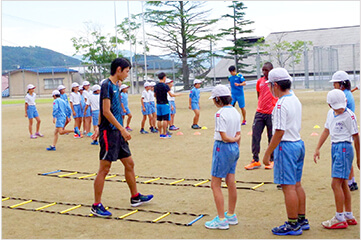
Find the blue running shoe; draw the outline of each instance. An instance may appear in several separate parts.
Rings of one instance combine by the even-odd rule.
[[[95,141],[91,142],[91,145],[99,145],[98,141],[97,140],[93,140]]]
[[[148,132],[143,129],[141,129],[140,132],[142,134],[148,134]]]
[[[150,202],[153,198],[153,195],[143,195],[139,193],[137,197],[131,198],[131,205],[132,207],[136,207],[142,205],[144,203]]]
[[[175,131],[180,129],[179,128],[173,125],[169,127],[170,132],[171,131]]]
[[[168,134],[164,135],[164,138],[171,138],[172,136]]]
[[[85,135],[89,137],[90,137],[94,134],[90,132]]]
[[[104,208],[104,207],[101,203],[96,206],[93,204],[90,211],[93,215],[100,217],[108,217],[112,216],[112,214]]]
[[[285,224],[278,227],[276,227],[272,229],[272,233],[276,235],[283,235],[281,236],[288,235],[300,235],[302,234],[302,230],[301,225],[297,223],[296,227],[295,225],[294,227],[289,224],[289,222],[285,222]]]
[[[78,127],[75,127],[74,129],[74,133],[80,136],[81,136],[81,134]]]
[[[238,220],[236,214],[234,214],[230,216],[227,215],[227,212],[225,212],[225,217],[227,220],[230,226],[231,225],[236,225],[238,224]]]
[[[51,145],[47,148],[45,149],[48,151],[56,151],[56,147],[55,146],[51,146]]]
[[[309,230],[310,228],[309,222],[308,219],[304,219],[303,221],[298,221],[298,222],[300,225],[303,231],[304,230]]]
[[[212,221],[209,221],[205,223],[205,227],[209,229],[220,229],[225,230],[229,229],[229,224],[227,218],[225,218],[225,219],[221,221],[217,215]]]
[[[160,134],[160,138],[162,139],[166,138],[166,135]]]

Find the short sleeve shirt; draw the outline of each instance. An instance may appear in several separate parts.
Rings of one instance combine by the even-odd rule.
[[[35,101],[36,97],[36,93],[34,93],[31,95],[28,93],[25,97],[25,102],[29,105],[36,105]]]
[[[195,87],[193,87],[190,92],[189,97],[191,98],[191,102],[194,103],[199,103],[200,94],[200,90]]]
[[[148,91],[149,96],[149,100],[150,102],[154,102],[155,101],[154,92],[151,90]]]
[[[75,93],[76,92],[72,92],[70,93],[70,97],[69,101],[73,103],[73,105],[79,105],[81,102],[81,94],[79,92]]]
[[[62,99],[60,98],[56,98],[53,102],[53,117],[58,119],[61,118],[66,118],[67,112],[71,109],[67,109],[70,108],[68,104]]]
[[[352,94],[350,90],[345,89],[344,91],[343,91],[346,97],[347,101],[347,108],[348,108],[353,112],[355,112],[355,102]]]
[[[301,128],[302,112],[302,106],[299,100],[295,94],[290,94],[281,97],[277,102],[273,110],[272,116],[273,134],[274,134],[276,130],[283,130],[284,134],[281,141],[296,141],[301,140],[300,133]]]
[[[170,90],[169,86],[162,82],[158,82],[154,87],[154,92],[156,96],[157,102],[157,104],[167,104],[169,103],[167,98],[167,94]]]
[[[121,113],[122,112],[121,103],[121,96],[118,84],[113,84],[109,78],[103,82],[101,89],[100,96],[100,118],[101,124],[100,122],[99,128],[101,131],[106,130],[117,130],[117,128],[107,120],[103,113],[103,99],[109,99],[110,101],[110,110],[118,122],[122,125],[123,125],[123,121]]]
[[[266,78],[265,77],[261,77],[263,78],[258,79],[256,86],[256,90],[259,94],[258,99],[258,103],[257,110],[255,111],[265,114],[272,114],[273,109],[277,101],[277,98],[274,97],[271,92],[266,82]]]
[[[91,94],[89,97],[89,104],[87,105],[90,105],[91,109],[91,111],[95,111],[99,110],[99,106],[100,94]]]
[[[224,132],[230,137],[235,137],[237,132],[241,132],[241,127],[240,122],[241,124],[241,118],[239,113],[234,107],[230,106],[223,106],[215,115],[215,128],[214,139],[217,140],[222,141],[221,137],[220,132]]]
[[[122,102],[124,107],[128,107],[128,94],[123,92],[121,92],[121,102]]]
[[[229,83],[230,81],[231,91],[232,95],[244,95],[243,86],[235,86],[235,83],[243,83],[245,80],[242,74],[238,73],[235,76],[231,75],[228,77]]]
[[[168,101],[175,101],[175,97],[171,97],[167,92],[167,97]],[[172,90],[169,91],[173,94],[174,94],[174,91]]]
[[[333,109],[328,110],[327,119],[325,124],[325,128],[329,129],[330,134],[332,143],[343,142],[347,141],[348,142],[352,142],[352,135],[357,134],[358,132],[358,127],[356,117],[355,115],[350,109],[346,108],[346,109],[343,113],[339,115],[335,115]]]
[[[143,99],[143,102],[149,102],[149,92],[148,94],[147,90],[143,90],[141,98]]]

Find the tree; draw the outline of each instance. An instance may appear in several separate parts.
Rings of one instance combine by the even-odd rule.
[[[244,27],[255,22],[248,20],[244,19],[245,14],[244,10],[248,8],[244,6],[243,2],[233,1],[231,6],[227,6],[233,10],[233,14],[228,14],[221,16],[224,18],[229,18],[233,20],[233,26],[229,28],[225,29],[221,29],[221,33],[217,35],[223,37],[232,36],[232,40],[233,44],[232,46],[224,47],[222,50],[228,52],[230,56],[224,56],[227,58],[234,58],[235,62],[236,72],[243,68],[249,66],[240,61],[248,56],[249,56],[250,48],[253,45],[250,40],[246,37],[238,37],[241,35],[247,33],[252,33],[254,30],[245,30]]]
[[[84,35],[77,38],[75,37],[72,38],[73,45],[76,51],[74,55],[78,54],[82,54],[82,59],[84,64],[89,64],[88,68],[92,73],[94,72],[99,74],[93,74],[89,75],[89,79],[93,84],[96,80],[100,81],[101,76],[104,76],[109,73],[109,65],[117,56],[116,51],[116,42],[123,43],[124,41],[109,34],[103,35],[100,27],[92,23],[85,23],[86,30]]]
[[[190,89],[189,78],[189,59],[194,58],[200,54],[208,52],[202,45],[205,41],[208,44],[209,35],[206,33],[211,31],[210,27],[219,20],[217,19],[206,19],[207,16],[210,10],[201,10],[205,2],[193,1],[148,1],[145,16],[147,22],[155,26],[154,33],[146,33],[156,41],[150,45],[155,46],[170,51],[170,53],[174,53],[182,60],[182,78],[185,89]]]

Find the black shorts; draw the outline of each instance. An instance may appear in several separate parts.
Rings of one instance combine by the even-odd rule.
[[[126,158],[131,156],[131,152],[130,151],[128,142],[124,140],[119,130],[104,130],[100,131],[99,141],[100,145],[100,160],[116,161],[120,159]]]

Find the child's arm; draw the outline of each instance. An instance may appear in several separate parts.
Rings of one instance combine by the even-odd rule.
[[[356,150],[357,164],[358,168],[360,169],[360,142],[359,135],[358,133],[353,135],[352,135],[354,142],[355,152]]]
[[[71,109],[73,113],[74,116],[76,116],[75,110],[74,109],[73,104],[74,103],[70,102]]]
[[[267,167],[270,163],[270,159],[271,155],[274,150],[279,144],[280,143],[282,138],[284,134],[284,130],[275,129],[277,130],[275,132],[266,151],[264,155],[263,162]]]
[[[25,117],[28,117],[27,113],[28,103],[25,102]]]
[[[123,102],[121,102],[121,106],[124,113],[126,112],[126,108],[125,110]]]
[[[192,99],[193,98],[189,97],[189,109],[191,109],[191,105]]]
[[[317,163],[317,159],[321,158],[320,157],[320,153],[319,151],[322,146],[328,137],[329,135],[329,129],[325,128],[321,135],[315,151],[314,156],[314,162]]]
[[[86,111],[87,111],[89,105],[87,103],[84,109],[84,117],[86,115]]]
[[[144,104],[143,97],[141,99],[141,103],[143,111],[146,111]]]
[[[237,142],[239,145],[240,137],[241,137],[239,132],[238,131],[235,137],[230,137],[224,132],[219,132],[221,136],[223,142],[227,142],[225,143],[230,142],[228,143]]]

